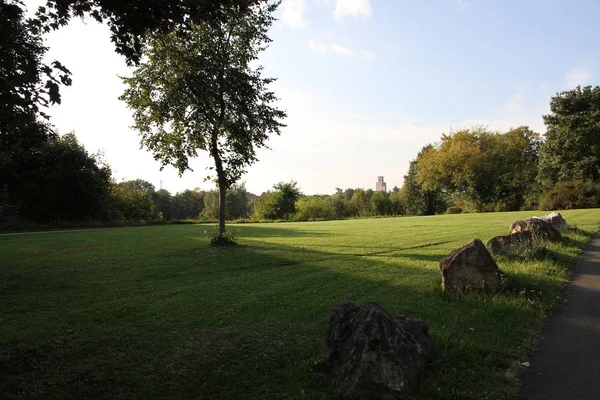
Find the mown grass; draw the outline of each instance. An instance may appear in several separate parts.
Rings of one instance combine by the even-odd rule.
[[[0,237],[0,392],[5,399],[93,398],[98,399],[137,398],[151,399],[214,398],[278,399],[283,398],[329,398],[328,378],[312,371],[313,364],[325,355],[325,337],[331,308],[340,301],[376,301],[393,314],[406,314],[428,320],[436,345],[436,358],[428,370],[418,395],[426,399],[500,399],[513,391],[516,383],[507,373],[513,363],[526,357],[544,316],[556,300],[582,247],[600,224],[600,210],[576,210],[563,212],[568,222],[579,227],[558,244],[548,246],[525,259],[497,259],[508,280],[504,291],[493,293],[450,295],[441,293],[438,261],[452,250],[476,237],[484,241],[507,232],[511,221],[532,215],[528,212],[257,225],[239,225],[239,247],[211,248],[203,231],[213,228],[200,225],[177,225]]]

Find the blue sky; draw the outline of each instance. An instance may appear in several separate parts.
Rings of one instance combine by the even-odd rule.
[[[258,163],[250,168],[244,179],[250,192],[261,193],[280,181],[296,180],[304,193],[332,193],[336,187],[374,188],[377,175],[383,175],[389,187],[400,186],[409,162],[424,145],[437,141],[443,132],[478,124],[500,131],[525,124],[543,134],[542,114],[547,113],[550,97],[560,91],[596,82],[600,60],[596,45],[600,32],[595,20],[600,13],[600,2],[589,0],[558,1],[474,0],[284,0],[278,12],[279,20],[270,31],[273,42],[261,59],[266,75],[279,78],[273,87],[289,115],[281,135],[270,140],[271,151],[260,151]],[[170,167],[159,173],[159,165],[139,144],[137,133],[131,130],[131,113],[117,98],[124,88],[117,76],[130,74],[121,57],[115,54],[106,28],[92,21],[73,21],[69,26],[48,36],[49,58],[62,60],[73,72],[74,86],[63,90],[63,104],[50,110],[55,125],[63,133],[73,130],[90,151],[102,150],[118,179],[142,178],[175,192],[194,187],[211,188],[212,184],[201,181],[211,160],[203,154],[193,164],[194,170],[181,177]],[[28,4],[32,9],[40,0],[29,0]]]

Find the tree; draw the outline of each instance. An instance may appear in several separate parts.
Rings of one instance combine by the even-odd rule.
[[[134,112],[134,126],[142,135],[142,145],[154,153],[154,157],[165,165],[172,164],[182,173],[189,168],[189,158],[196,156],[198,150],[208,151],[213,159],[219,191],[219,235],[225,234],[225,210],[227,189],[238,180],[248,166],[257,161],[256,149],[266,146],[269,134],[280,134],[281,121],[287,113],[271,106],[277,99],[267,86],[275,79],[261,77],[262,67],[252,67],[260,51],[264,50],[270,41],[266,33],[274,20],[273,14],[278,4],[269,4],[268,0],[261,0],[244,9],[236,6],[224,11],[222,20],[212,24],[202,23],[192,26],[189,34],[181,35],[176,31],[166,35],[153,35],[146,53],[147,57],[130,78],[123,79],[130,86],[121,97]]]
[[[55,136],[48,125],[38,121],[38,117],[48,117],[42,110],[52,103],[60,103],[59,85],[70,85],[70,72],[63,66],[55,61],[49,65],[42,62],[47,49],[44,45],[40,36],[32,33],[24,17],[24,4],[18,0],[0,0],[0,151],[8,156],[19,149],[28,150]]]
[[[418,166],[424,164],[423,160],[427,157],[430,157],[433,150],[433,145],[426,145],[421,149],[416,158],[410,162],[409,169],[404,177],[404,183],[399,193],[402,200],[398,202],[404,204],[404,212],[408,215],[433,215],[437,212],[445,211],[444,204],[440,187],[439,178],[432,164],[428,166],[432,169],[427,169],[422,172]],[[427,184],[421,184],[426,179],[428,179]]]
[[[596,182],[600,181],[600,87],[578,87],[572,90],[559,93],[550,101],[551,114],[545,115],[544,120],[547,130],[544,142],[541,147],[539,169],[539,181],[545,189],[552,188],[556,182],[583,180]]]
[[[40,222],[49,222],[55,220],[85,220],[102,218],[110,186],[111,170],[97,155],[89,154],[77,140],[74,134],[67,134],[63,136],[51,138],[30,151],[13,154],[12,158],[3,161],[0,176],[3,185],[0,189],[4,214],[0,213],[0,219],[18,218]],[[11,212],[7,216],[6,211]]]
[[[204,210],[205,206],[210,200],[207,198],[210,192],[204,193],[197,190],[186,190],[173,196],[172,201],[172,218],[177,219],[198,219],[200,214]]]
[[[442,136],[441,142],[422,151],[417,160],[417,179],[424,189],[430,191],[441,191],[450,195],[456,200],[463,201],[469,211],[500,211],[519,210],[525,203],[525,195],[533,190],[538,163],[539,135],[532,131],[527,127],[520,127],[505,133],[492,132],[483,127],[473,127]]]
[[[164,189],[161,189],[152,193],[152,198],[156,211],[158,215],[166,220],[172,219],[172,202],[173,200],[170,192]]]
[[[115,45],[116,52],[125,56],[128,65],[137,64],[143,55],[143,45],[147,36],[153,33],[164,34],[175,30],[181,33],[185,33],[193,30],[193,24],[206,23],[219,23],[227,19],[229,10],[234,8],[242,11],[256,0],[164,0],[149,2],[145,0],[129,0],[125,1],[105,0],[48,0],[45,6],[39,8],[34,19],[32,25],[36,33],[46,32],[67,25],[72,17],[82,17],[90,16],[99,22],[106,22],[111,29],[111,39]]]

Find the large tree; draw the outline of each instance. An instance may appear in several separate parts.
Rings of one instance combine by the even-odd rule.
[[[286,113],[272,105],[278,100],[268,86],[275,79],[262,77],[262,66],[255,66],[259,54],[269,43],[268,30],[274,20],[273,14],[278,4],[270,4],[268,0],[261,0],[248,7],[232,7],[224,11],[220,22],[195,24],[187,34],[181,35],[176,31],[166,35],[155,35],[149,43],[145,58],[130,78],[123,79],[129,85],[122,97],[134,112],[134,127],[141,133],[142,145],[154,153],[154,157],[165,165],[173,165],[182,173],[189,168],[189,159],[195,157],[199,150],[207,151],[213,159],[220,196],[219,234],[225,234],[225,198],[227,189],[240,179],[247,166],[257,161],[256,148],[265,147],[270,134],[279,134]]]
[[[473,211],[497,211],[518,210],[524,205],[525,197],[533,188],[537,171],[539,135],[524,126],[505,133],[492,132],[483,127],[473,127],[442,136],[441,143],[429,148],[418,157],[417,168],[417,180],[427,190],[440,189],[457,199],[465,202],[466,207]]]
[[[67,85],[71,83],[68,70],[56,61],[50,64],[44,63],[43,59],[47,50],[40,36],[32,33],[25,19],[23,2],[17,0],[0,0],[0,150],[6,153],[16,146],[27,149],[40,144],[53,135],[46,125],[37,120],[39,116],[46,117],[43,110],[52,103],[60,103],[59,84]]]
[[[168,33],[176,30],[181,34],[192,30],[192,25],[200,23],[218,23],[225,20],[231,8],[241,9],[257,2],[257,0],[161,0],[157,1],[139,0],[48,0],[45,6],[40,7],[31,23],[36,32],[46,32],[68,24],[71,18],[76,17],[83,18],[89,16],[100,22],[107,23],[111,31],[111,39],[115,45],[116,52],[124,55],[128,64],[137,64],[143,53],[143,45],[149,34],[156,33]]]
[[[578,87],[572,90],[559,93],[550,100],[551,114],[545,115],[544,119],[547,129],[545,140],[541,148],[539,171],[539,180],[546,190],[558,182],[581,180],[599,182],[600,178],[600,87]]]

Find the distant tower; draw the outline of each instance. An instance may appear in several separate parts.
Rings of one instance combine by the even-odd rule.
[[[382,176],[378,176],[376,186],[376,191],[379,192],[387,192],[386,183],[385,181],[384,183],[384,177]]]

